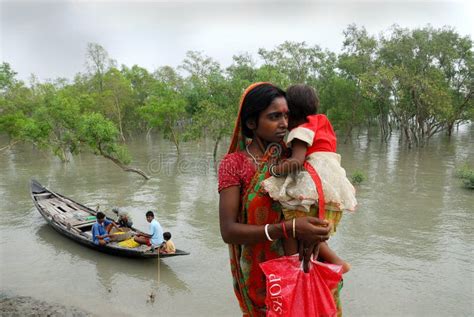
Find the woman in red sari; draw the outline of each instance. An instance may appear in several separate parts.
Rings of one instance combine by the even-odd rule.
[[[284,91],[269,83],[255,83],[246,89],[241,99],[239,113],[228,153],[223,159],[219,167],[219,189],[220,197],[219,206],[220,228],[223,239],[229,246],[231,267],[235,292],[244,316],[265,316],[266,309],[265,304],[266,288],[265,277],[258,264],[284,255],[281,239],[290,235],[297,238],[300,243],[300,258],[304,260],[305,271],[311,255],[317,244],[328,239],[331,228],[328,222],[314,217],[304,217],[294,220],[282,221],[281,206],[261,190],[261,182],[270,176],[269,167],[285,156],[286,150],[282,142],[288,127],[288,109]]]

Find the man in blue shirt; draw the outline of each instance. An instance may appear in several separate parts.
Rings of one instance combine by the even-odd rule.
[[[103,246],[110,242],[110,237],[109,233],[113,225],[117,228],[118,228],[116,224],[111,221],[110,221],[105,218],[105,214],[99,211],[96,215],[97,221],[93,224],[92,229],[92,239],[95,244]]]
[[[141,244],[145,244],[153,248],[158,247],[164,242],[163,237],[163,230],[159,222],[154,218],[154,214],[151,210],[146,213],[146,218],[150,225],[150,234],[142,233],[137,234],[134,238],[136,242]]]

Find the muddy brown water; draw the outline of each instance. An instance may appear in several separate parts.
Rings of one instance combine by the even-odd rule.
[[[155,136],[150,138],[136,137],[128,142],[136,165],[151,174],[152,180],[144,181],[137,175],[123,172],[107,160],[85,153],[75,157],[67,164],[28,145],[18,145],[0,155],[0,292],[9,296],[19,295],[80,308],[98,314],[112,314],[119,316],[238,316],[240,312],[232,290],[227,248],[220,236],[218,222],[218,200],[216,174],[212,158],[212,141],[183,144],[182,155],[178,158],[172,144]],[[454,177],[455,170],[464,163],[474,164],[474,125],[464,125],[449,139],[442,135],[436,136],[427,147],[410,151],[400,145],[396,135],[385,145],[375,139],[369,142],[363,134],[348,144],[340,144],[338,149],[348,174],[360,169],[368,179],[357,188],[359,207],[356,213],[345,215],[336,235],[329,241],[333,248],[352,265],[352,271],[345,276],[342,297],[345,316],[467,316],[473,314],[474,282],[474,191],[463,188],[459,179]],[[115,257],[93,251],[63,237],[48,227],[31,202],[28,183],[32,177],[50,188],[94,208],[98,205],[104,211],[116,206],[129,212],[138,228],[148,230],[144,214],[149,209],[157,211],[157,217],[165,229],[171,231],[176,247],[189,251],[191,255],[160,260],[137,260]],[[225,143],[220,148],[219,157],[224,153]],[[8,141],[0,138],[0,146]]]

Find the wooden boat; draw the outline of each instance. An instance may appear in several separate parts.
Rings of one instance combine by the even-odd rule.
[[[92,240],[92,226],[96,221],[96,211],[48,189],[35,180],[31,180],[31,196],[36,207],[40,213],[45,219],[56,231],[69,238],[87,247],[109,254],[127,257],[140,258],[161,258],[185,255],[190,253],[177,249],[175,254],[159,254],[158,249],[152,249],[144,244],[134,248],[123,247],[119,245],[119,241],[113,241],[104,246],[96,245]],[[140,231],[132,227],[126,235],[130,236],[140,232]],[[106,218],[112,221],[114,219]]]

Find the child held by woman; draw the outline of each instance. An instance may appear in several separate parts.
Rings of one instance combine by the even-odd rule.
[[[263,182],[264,189],[268,192],[271,198],[281,203],[284,216],[286,220],[307,216],[318,216],[331,222],[335,231],[344,210],[353,212],[357,204],[355,196],[355,189],[347,178],[345,170],[341,166],[341,157],[336,152],[336,137],[332,125],[325,115],[317,113],[319,105],[319,100],[314,89],[307,85],[295,85],[288,88],[286,97],[290,113],[288,127],[290,131],[287,141],[292,150],[292,154],[290,158],[278,164],[270,166],[270,172],[272,176]],[[329,247],[326,242],[320,243],[318,256],[327,262],[342,265],[344,273],[350,270],[350,265],[339,257]],[[294,239],[285,239],[283,242],[286,256],[298,253],[298,242]],[[310,207],[318,204],[318,209]]]

